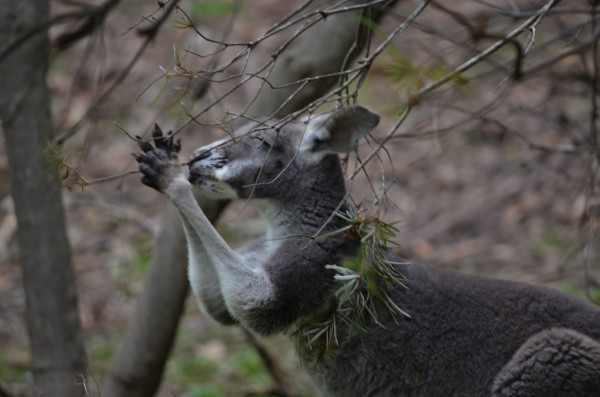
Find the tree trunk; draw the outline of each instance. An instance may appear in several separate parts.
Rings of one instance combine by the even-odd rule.
[[[114,397],[148,397],[153,395],[159,386],[166,360],[173,344],[173,340],[188,289],[184,249],[186,242],[177,212],[170,208],[163,219],[161,236],[169,235],[158,239],[150,270],[144,284],[144,290],[138,299],[136,314],[117,353],[105,382],[104,394]],[[341,70],[346,55],[353,47],[361,11],[332,15],[300,44],[284,52],[276,64],[271,76],[277,84],[287,84],[309,76],[316,76]],[[295,89],[272,89],[266,84],[245,114],[250,117],[269,115],[276,111]],[[324,95],[337,79],[319,79],[298,94],[285,108],[285,112],[291,112]],[[218,204],[205,199],[199,199],[203,211],[213,223],[226,205],[222,202]],[[374,10],[374,19],[379,20],[384,13],[383,9]],[[288,67],[296,59],[304,59],[299,67]],[[361,52],[353,50],[349,60],[353,59]],[[332,41],[337,48],[332,51]],[[358,44],[358,50],[364,42]]]
[[[144,283],[144,289],[138,298],[135,312],[130,325],[112,363],[103,388],[103,395],[114,397],[141,397],[154,395],[160,384],[166,362],[173,345],[178,324],[182,314],[188,291],[186,240],[178,213],[174,206],[169,205],[161,222],[161,230],[157,239],[157,244],[152,254],[152,262]],[[226,203],[202,199],[200,203],[211,222],[215,221]]]
[[[314,80],[308,84],[290,100],[291,95],[298,89],[298,85],[286,85],[305,78],[326,75],[342,71],[344,67],[349,67],[366,45],[369,37],[367,24],[361,25],[361,10],[333,15],[320,22],[317,29],[308,37],[279,56],[268,78],[269,84],[263,85],[256,99],[245,113],[246,117],[253,118],[270,115],[278,109],[276,117],[283,117],[295,111],[300,109],[324,95],[338,80],[336,76]],[[388,10],[397,0],[369,9],[371,21],[377,24]],[[355,0],[347,5],[366,3],[365,1]],[[287,101],[284,107],[278,108]]]
[[[46,80],[49,47],[47,31],[42,28],[39,33],[19,47],[0,63],[0,113],[10,168],[11,190],[15,205],[18,229],[17,233],[27,308],[27,323],[31,345],[34,380],[39,394],[51,397],[83,396],[85,391],[83,384],[85,374],[86,358],[78,314],[74,272],[71,266],[71,251],[66,232],[65,217],[57,171],[48,167],[48,155],[45,151],[54,134],[50,112],[50,96]],[[0,9],[0,44],[7,45],[24,32],[37,27],[48,19],[49,0],[4,0]]]

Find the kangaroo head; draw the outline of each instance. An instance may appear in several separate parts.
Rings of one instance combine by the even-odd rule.
[[[235,138],[218,141],[206,146],[198,148],[193,154],[189,166],[189,181],[213,198],[232,198],[281,199],[292,198],[303,189],[318,180],[326,181],[319,174],[328,173],[329,178],[341,178],[341,173],[336,154],[352,151],[358,139],[369,133],[379,123],[379,116],[362,107],[353,106],[315,116],[305,121],[294,122],[275,129],[269,124],[258,122],[249,123],[238,130]]]

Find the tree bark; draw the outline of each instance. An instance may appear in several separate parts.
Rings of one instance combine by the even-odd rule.
[[[53,132],[50,110],[50,95],[46,80],[49,46],[47,31],[42,28],[39,33],[19,47],[0,63],[0,117],[5,138],[10,170],[11,192],[14,200],[18,229],[17,233],[27,308],[26,317],[31,345],[33,374],[39,395],[55,397],[83,396],[86,392],[83,383],[85,378],[86,358],[78,313],[75,279],[71,263],[71,251],[66,232],[66,225],[57,170],[48,167],[48,143],[52,140]],[[48,18],[49,0],[4,0],[0,10],[0,44],[7,45],[20,35],[43,24]]]
[[[167,212],[161,225],[162,232],[153,255],[151,267],[144,283],[144,290],[138,299],[136,314],[117,353],[105,382],[104,394],[114,397],[148,397],[153,395],[159,386],[166,360],[173,345],[173,339],[188,289],[184,249],[186,242],[177,212],[171,207]],[[315,76],[340,71],[347,53],[353,48],[361,11],[332,15],[317,27],[302,43],[285,51],[277,61],[270,78],[273,84],[282,85],[310,76]],[[296,88],[273,89],[265,85],[245,114],[252,118],[273,114]],[[337,80],[333,79],[319,79],[297,94],[279,115],[296,110],[325,94]],[[217,204],[208,200],[199,198],[202,209],[212,222],[217,220],[226,203],[222,202]],[[357,56],[363,43],[359,43],[358,50],[351,52],[350,61]],[[373,12],[377,21],[385,13],[378,9]],[[299,59],[304,59],[300,65],[294,65]]]
[[[286,101],[288,101],[274,116],[283,117],[302,108],[322,96],[338,81],[338,77],[334,76],[315,80],[309,83],[291,99],[298,86],[289,84],[305,78],[331,74],[342,71],[342,67],[349,67],[356,58],[362,51],[367,43],[368,38],[366,25],[361,25],[361,10],[331,15],[318,24],[318,28],[312,32],[309,37],[281,54],[278,58],[268,78],[269,83],[262,86],[256,99],[244,114],[251,119],[272,114]],[[397,0],[384,5],[374,6],[369,9],[371,21],[377,24],[389,9]],[[347,5],[366,3],[365,1],[355,0]]]
[[[138,298],[134,317],[114,358],[105,380],[103,395],[114,397],[141,397],[154,395],[160,385],[166,362],[174,343],[177,327],[182,314],[188,291],[186,240],[177,210],[170,203],[161,222],[161,228],[152,257],[150,268],[144,282],[144,289]],[[200,199],[200,203],[211,223],[215,221],[226,203]]]

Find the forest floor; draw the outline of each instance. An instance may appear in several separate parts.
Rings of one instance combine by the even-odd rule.
[[[408,258],[467,273],[547,285],[600,302],[600,254],[589,238],[590,222],[598,226],[599,220],[584,216],[591,200],[586,187],[589,180],[588,165],[583,156],[558,150],[540,150],[526,143],[521,134],[543,146],[557,147],[586,130],[589,107],[586,97],[551,95],[559,84],[549,78],[525,81],[499,93],[499,79],[494,77],[423,104],[407,121],[401,136],[385,145],[390,157],[366,167],[377,189],[383,180],[388,202],[378,208],[384,219],[397,227],[398,252]],[[165,202],[164,197],[140,184],[138,174],[116,181],[63,190],[80,298],[80,311],[90,363],[90,396],[100,395],[93,382],[100,382],[131,318],[150,258]],[[139,136],[148,131],[156,120],[169,129],[188,120],[177,99],[178,80],[153,82],[173,61],[173,54],[183,48],[203,49],[202,41],[191,30],[177,29],[171,22],[131,70],[129,76],[95,112],[93,122],[68,142],[67,153],[78,163],[81,174],[90,180],[137,169],[131,154],[137,147],[116,124]],[[190,298],[159,396],[237,396],[268,389],[273,383],[256,352],[239,329],[222,327],[200,313]],[[120,6],[110,19],[101,41],[82,43],[55,57],[48,80],[54,96],[53,113],[60,131],[75,124],[107,84],[97,76],[120,72],[139,44],[139,36],[125,30],[153,9],[151,5],[129,1]],[[4,144],[0,141],[0,378],[0,382],[17,396],[35,395],[30,383],[28,344],[21,277]],[[387,64],[396,59],[391,52],[374,65],[358,101],[384,116],[377,133],[384,135],[403,99],[403,85],[392,82]],[[262,0],[243,6],[230,34],[230,41],[251,40],[300,2]],[[255,218],[256,212],[238,203],[231,205],[218,224],[219,231],[234,245],[264,231],[264,224]],[[219,38],[231,7],[231,2],[195,0],[183,4],[206,35]],[[281,360],[281,365],[293,375],[295,387],[310,396],[310,386],[285,337],[267,338],[267,345]],[[408,31],[395,42],[395,49],[417,65],[430,63],[431,49],[423,50],[422,33]],[[219,130],[198,132],[190,127],[183,131],[183,158],[198,146],[223,136]],[[476,109],[483,103],[494,103],[493,110],[466,123],[449,106]],[[365,177],[352,183],[355,202],[369,201],[373,192]],[[248,98],[247,91],[231,98],[231,108],[239,108]],[[391,18],[381,28],[386,32],[398,22]],[[424,14],[425,22],[441,17]],[[496,128],[498,120],[512,128]],[[260,50],[268,57],[271,46]],[[364,144],[360,153],[369,152]],[[409,7],[398,12],[410,13]],[[572,67],[566,59],[564,68]]]

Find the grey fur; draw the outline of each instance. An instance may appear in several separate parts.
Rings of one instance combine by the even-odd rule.
[[[237,323],[264,334],[293,330],[299,320],[321,317],[331,306],[336,284],[328,264],[341,264],[343,259],[357,254],[358,242],[339,233],[315,240],[309,239],[329,220],[321,235],[344,226],[339,218],[331,216],[346,197],[345,184],[336,152],[351,151],[358,139],[373,129],[379,120],[378,116],[361,107],[351,107],[316,117],[312,121],[290,124],[278,130],[256,123],[245,127],[245,135],[198,149],[192,157],[188,178],[184,175],[172,153],[176,148],[171,139],[164,140],[160,133],[155,136],[156,149],[143,146],[145,154],[137,156],[146,184],[166,194],[179,209],[188,239],[190,280],[200,306],[218,320],[226,324]],[[600,396],[600,309],[589,303],[547,288],[450,272],[425,265],[399,262],[398,269],[407,279],[408,287],[387,291],[398,306],[409,312],[411,318],[393,318],[386,308],[376,308],[383,326],[369,322],[364,330],[353,330],[343,323],[338,324],[339,347],[321,356],[307,345],[298,345],[298,352],[325,395],[333,397],[396,396],[533,397],[574,396],[585,397]],[[210,224],[193,198],[192,184],[215,197],[251,199],[263,212],[271,226],[265,237],[236,252],[229,247]]]

